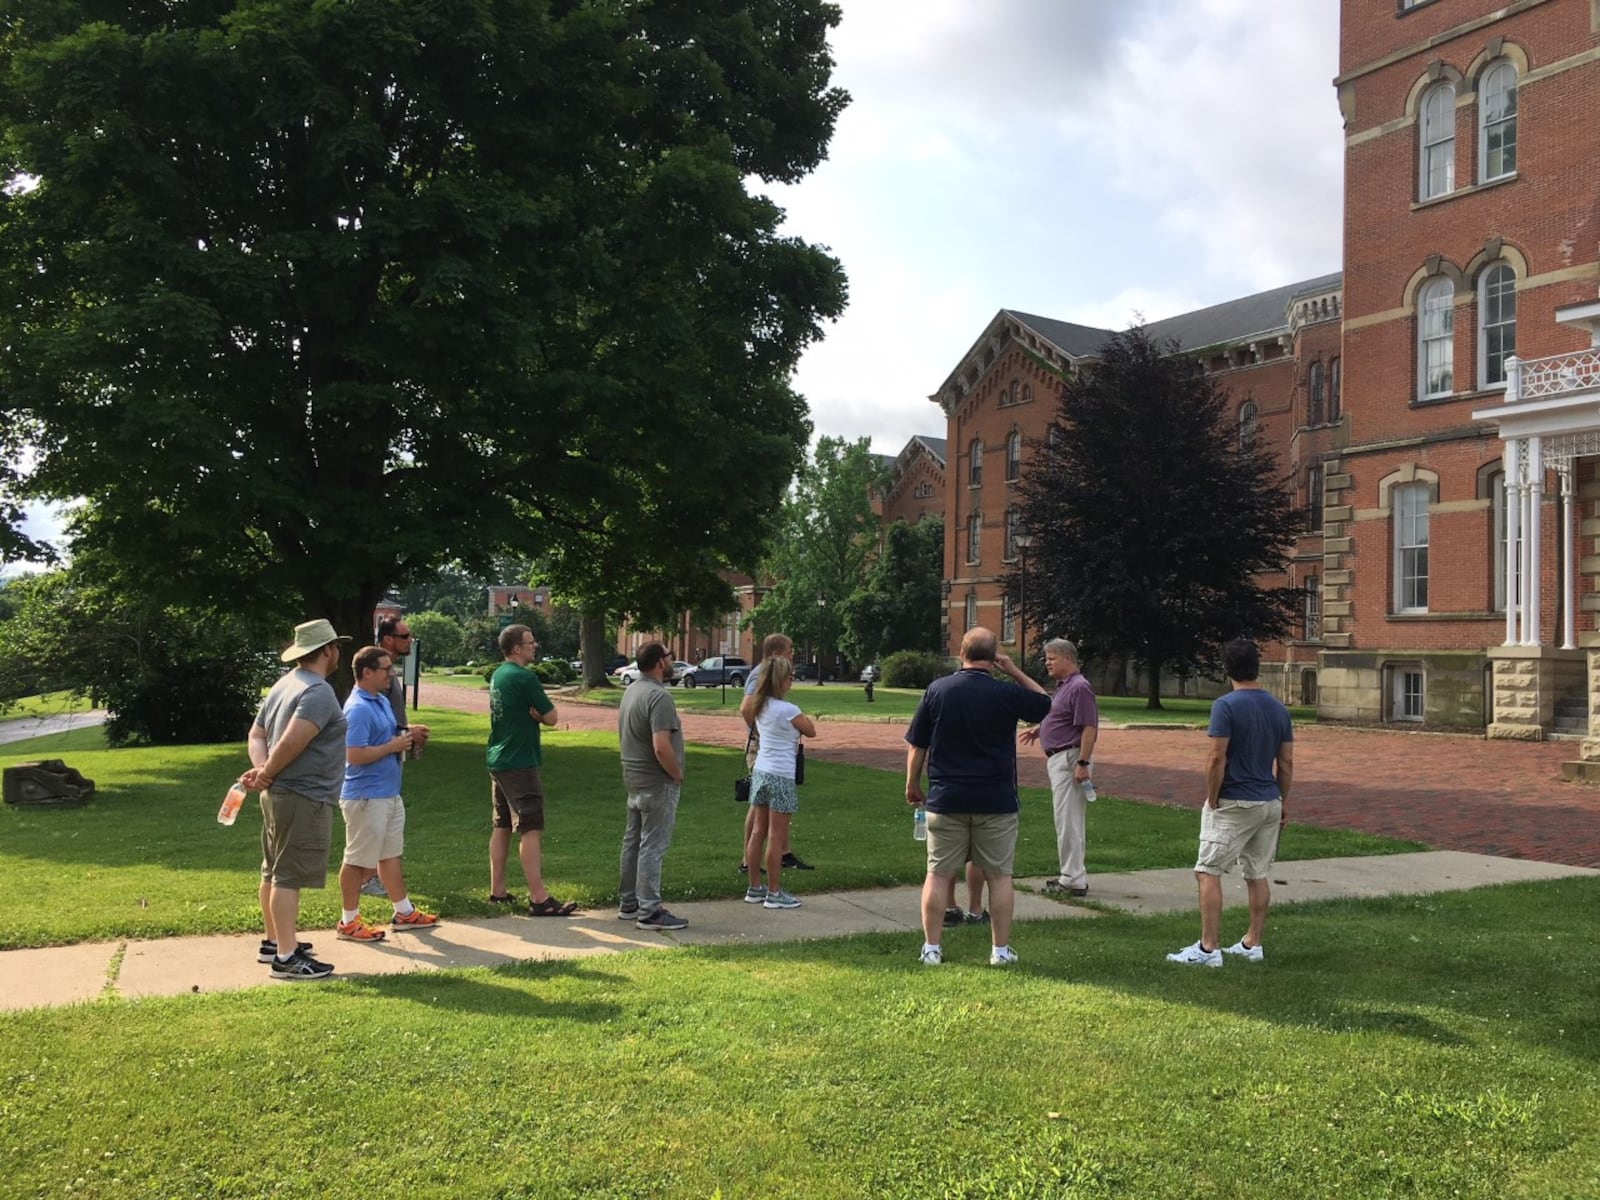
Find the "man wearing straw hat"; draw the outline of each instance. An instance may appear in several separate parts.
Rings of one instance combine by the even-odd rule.
[[[258,957],[271,965],[272,977],[295,981],[318,981],[332,974],[333,966],[313,958],[310,944],[296,941],[301,889],[325,887],[334,808],[338,805],[345,767],[346,719],[328,678],[340,663],[341,643],[351,639],[337,635],[330,622],[322,618],[297,625],[293,641],[280,658],[295,667],[279,679],[262,702],[248,736],[248,751],[252,767],[241,779],[246,789],[261,791],[263,860],[260,899],[266,932]]]

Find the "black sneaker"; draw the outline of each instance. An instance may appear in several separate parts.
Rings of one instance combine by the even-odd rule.
[[[680,930],[686,928],[689,923],[686,919],[674,915],[663,907],[637,920],[636,927],[641,929],[661,931]]]
[[[943,926],[947,928],[962,925],[964,918],[964,914],[962,909],[955,907],[945,909],[943,920]]]
[[[320,981],[330,976],[334,969],[333,965],[318,961],[303,951],[298,949],[287,961],[279,961],[275,957],[271,965],[271,975],[275,978],[293,981]]]
[[[278,948],[276,941],[261,939],[258,950],[258,963],[269,964],[275,960]],[[306,942],[297,942],[297,951],[309,954],[313,948],[312,943]]]
[[[975,914],[970,911],[965,913],[963,919],[966,924],[991,924],[991,917],[989,911],[986,909],[979,913]]]
[[[816,869],[811,865],[800,858],[792,852],[784,854],[781,864],[784,869],[809,871]]]

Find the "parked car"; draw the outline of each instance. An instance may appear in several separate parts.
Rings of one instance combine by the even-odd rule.
[[[865,666],[860,674],[860,681],[864,683],[870,682],[875,683],[881,678],[881,672],[879,667],[876,663]]]
[[[640,676],[640,670],[636,660],[625,665],[615,672],[621,684],[625,687],[637,681]]]
[[[667,681],[670,685],[685,682],[688,674],[696,669],[693,664],[680,660],[673,660],[673,672]]]
[[[811,662],[803,662],[794,664],[793,677],[796,681],[815,681],[818,677],[818,665]]]
[[[751,670],[749,663],[741,657],[731,656],[714,656],[704,660],[688,672],[683,681],[687,687],[712,687],[724,685],[742,687]]]

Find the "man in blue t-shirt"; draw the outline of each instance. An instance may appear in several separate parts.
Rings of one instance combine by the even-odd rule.
[[[1207,792],[1202,811],[1199,854],[1196,866],[1202,927],[1200,941],[1166,957],[1177,964],[1222,967],[1224,953],[1252,962],[1263,962],[1262,938],[1270,899],[1269,871],[1273,863],[1292,781],[1292,723],[1287,708],[1259,684],[1260,649],[1248,639],[1229,642],[1223,649],[1224,666],[1233,689],[1214,703],[1209,725],[1210,747],[1207,763]],[[1220,924],[1223,902],[1221,875],[1237,861],[1247,885],[1250,917],[1247,935],[1235,944],[1220,949]]]
[[[969,860],[984,870],[989,880],[993,966],[1017,961],[1008,941],[1014,906],[1012,875],[1019,814],[1016,774],[1016,723],[1039,723],[1050,710],[1050,696],[1005,655],[998,653],[993,631],[975,626],[962,638],[960,671],[936,681],[926,690],[907,732],[906,796],[908,804],[927,806],[928,866],[922,896],[922,918],[925,938],[920,961],[939,966],[946,901],[955,877]],[[1021,687],[999,681],[990,673],[996,667]],[[930,784],[925,795],[920,784],[925,766]]]

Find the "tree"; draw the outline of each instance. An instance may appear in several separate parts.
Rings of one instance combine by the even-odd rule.
[[[1226,402],[1195,358],[1136,329],[1112,335],[1089,370],[1073,375],[1063,388],[1051,438],[1035,446],[1031,467],[1022,482],[1023,524],[1032,534],[1026,600],[1029,626],[1073,635],[1088,654],[1127,654],[1149,671],[1148,708],[1160,709],[1160,674],[1165,668],[1186,672],[1213,668],[1220,643],[1237,635],[1273,638],[1288,631],[1299,593],[1293,588],[1264,586],[1261,577],[1282,571],[1304,521],[1273,456],[1260,439],[1242,438]],[[1020,578],[1015,572],[1007,582],[1013,599],[1018,598]]]
[[[321,615],[343,630],[363,629],[385,589],[429,576],[452,559],[478,571],[501,549],[526,557],[631,536],[626,517],[638,509],[673,517],[663,499],[692,446],[698,470],[725,489],[729,522],[690,521],[675,532],[710,537],[691,571],[759,544],[808,435],[803,404],[786,383],[800,352],[844,306],[843,274],[829,254],[776,232],[781,210],[746,187],[749,178],[792,183],[819,163],[846,95],[831,86],[826,34],[840,13],[822,0],[743,0],[739,3],[359,0],[338,4],[115,5],[15,0],[0,46],[0,280],[0,386],[11,432],[38,452],[16,485],[27,496],[93,498],[100,514],[87,547],[119,558],[151,595],[201,606],[293,595],[280,624]]]
[[[898,519],[885,530],[883,546],[872,565],[865,584],[844,603],[842,649],[854,660],[865,664],[895,651],[939,652],[942,648],[941,626],[944,532],[942,517],[928,517],[912,525]]]
[[[272,633],[237,612],[162,605],[105,581],[91,561],[63,571],[27,578],[6,589],[19,601],[16,613],[0,624],[0,703],[44,691],[67,690],[91,697],[110,711],[104,732],[110,745],[242,742],[266,684],[282,669],[273,655],[258,651]]]
[[[854,442],[826,436],[819,439],[811,463],[802,469],[783,508],[777,540],[760,573],[775,581],[750,618],[759,636],[779,630],[798,641],[809,640],[817,645],[819,662],[826,658],[828,649],[839,645],[844,626],[845,601],[861,587],[876,542],[879,523],[871,503],[871,490],[881,482],[882,470],[865,437]]]
[[[434,611],[407,613],[406,624],[420,646],[423,661],[428,665],[460,665],[467,659],[466,642],[461,621],[450,614]]]

